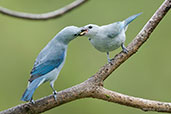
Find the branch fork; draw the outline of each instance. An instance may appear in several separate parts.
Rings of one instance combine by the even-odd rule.
[[[111,63],[105,65],[94,75],[87,80],[81,83],[70,88],[64,90],[57,93],[57,102],[54,98],[53,95],[47,96],[36,101],[35,104],[27,103],[21,104],[17,106],[8,109],[0,112],[0,114],[31,114],[35,114],[39,113],[44,112],[58,106],[68,102],[82,98],[92,97],[93,98],[105,100],[105,101],[112,102],[131,107],[138,108],[144,111],[149,111],[166,112],[171,113],[171,103],[156,101],[139,98],[126,95],[109,90],[103,87],[103,81],[125,61],[135,53],[137,52],[137,51],[142,45],[149,37],[158,24],[169,10],[170,10],[171,6],[171,0],[165,0],[158,10],[157,10],[151,18],[135,38],[128,46],[127,48],[129,52],[126,54],[122,52],[118,54],[112,59]]]

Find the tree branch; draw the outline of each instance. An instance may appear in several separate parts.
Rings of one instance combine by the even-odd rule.
[[[140,47],[149,37],[155,28],[168,11],[170,10],[171,6],[171,0],[165,0],[163,4],[161,6],[143,28],[135,38],[128,46],[127,48],[129,51],[128,55],[122,52],[121,52],[115,56],[110,64],[107,64],[102,67],[98,72],[87,80],[82,83],[57,93],[57,102],[54,100],[53,95],[48,96],[43,98],[36,101],[35,104],[28,103],[22,104],[0,112],[0,114],[23,114],[23,113],[27,114],[31,114],[40,113],[68,102],[82,98],[91,97],[113,102],[132,107],[141,109],[145,111],[150,111],[167,112],[171,113],[171,103],[167,103],[163,102],[148,100],[125,95],[115,92],[103,88],[103,81],[117,68],[132,55],[137,52],[137,51]]]
[[[95,92],[97,93],[93,94],[93,97],[96,98],[104,100],[111,102],[112,102],[128,106],[141,109],[144,111],[152,111],[163,112],[167,112],[171,113],[171,103],[155,101],[151,100],[144,99],[142,98],[138,98],[122,94],[108,90],[102,87],[98,87],[100,88]]]
[[[7,8],[0,7],[0,13],[1,13],[11,16],[19,18],[21,18],[35,20],[45,20],[58,17],[63,15],[68,12],[77,7],[88,1],[89,0],[75,0],[75,1],[71,3],[68,5],[64,6],[64,7],[54,11],[46,13],[40,14],[35,14],[27,13],[19,12],[7,9]]]

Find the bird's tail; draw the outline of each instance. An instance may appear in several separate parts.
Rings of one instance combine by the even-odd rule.
[[[44,78],[42,77],[40,77],[36,79],[29,83],[29,84],[23,95],[21,99],[23,101],[31,101],[32,99],[33,94],[37,87],[44,82]]]
[[[128,24],[132,22],[135,18],[142,14],[143,13],[140,13],[136,14],[132,16],[131,16],[124,20],[124,28],[127,27]]]

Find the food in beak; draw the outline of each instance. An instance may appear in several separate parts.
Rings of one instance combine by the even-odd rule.
[[[80,34],[78,35],[82,36],[86,34],[87,32],[88,34],[88,30],[81,30]]]

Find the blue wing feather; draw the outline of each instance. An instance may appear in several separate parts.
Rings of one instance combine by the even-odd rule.
[[[56,68],[60,65],[63,60],[61,59],[59,59],[55,61],[48,61],[45,63],[43,63],[39,65],[36,67],[35,66],[31,72],[31,75],[34,76],[38,76],[46,74],[51,71],[55,68]]]
[[[130,23],[140,15],[143,13],[137,13],[139,14],[134,14],[136,15],[131,16],[124,20],[124,29],[127,25],[128,27],[129,22]]]
[[[110,38],[114,38],[119,34],[120,34],[123,29],[125,29],[125,27],[127,27],[129,23],[130,23],[137,17],[143,13],[140,13],[132,16],[131,16],[124,20],[124,24],[123,22],[116,22],[112,24],[106,26],[106,28],[105,28],[107,32],[106,32],[108,37]],[[114,29],[111,29],[112,28]]]
[[[48,73],[54,69],[59,67],[64,60],[65,54],[65,50],[56,51],[52,51],[52,49],[48,55],[47,55],[46,59],[45,59],[41,61],[41,59],[36,61],[32,70],[30,74],[31,74],[31,78],[28,80],[31,82],[35,79]]]

